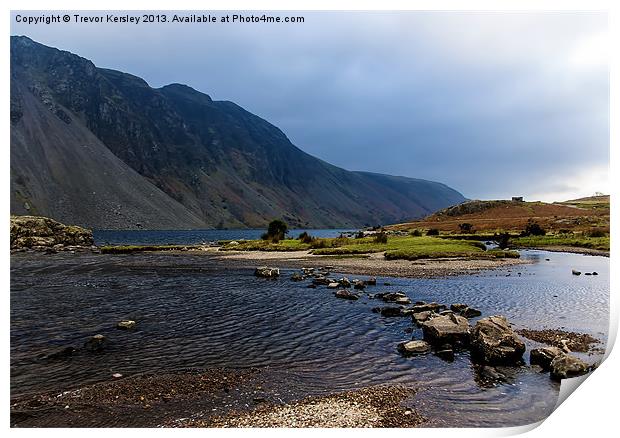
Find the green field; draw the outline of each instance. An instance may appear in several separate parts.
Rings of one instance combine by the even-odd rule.
[[[359,255],[384,252],[387,260],[401,259],[414,260],[424,258],[444,258],[449,257],[488,258],[518,257],[518,253],[511,251],[494,250],[486,251],[483,243],[477,241],[459,240],[432,237],[394,236],[389,236],[386,243],[378,243],[371,237],[357,239],[349,238],[317,239],[310,243],[303,243],[299,240],[288,239],[275,243],[261,240],[247,241],[240,242],[236,245],[225,244],[221,250],[259,251],[283,251],[310,250],[313,255],[328,255],[332,256]]]
[[[531,236],[514,238],[510,240],[510,244],[519,247],[543,247],[547,246],[568,247],[574,247],[610,251],[610,237],[589,237],[578,235],[569,235],[565,236],[559,235],[546,235],[544,236]]]

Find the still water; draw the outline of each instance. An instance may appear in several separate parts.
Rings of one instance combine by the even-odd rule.
[[[357,301],[338,300],[328,288],[307,289],[307,281],[296,283],[288,279],[293,270],[284,269],[278,281],[255,278],[251,269],[225,265],[206,254],[138,254],[128,255],[72,254],[17,254],[11,256],[11,397],[47,391],[61,391],[108,379],[113,372],[125,375],[150,371],[170,371],[191,367],[266,367],[287,372],[289,384],[300,397],[385,383],[415,384],[420,390],[410,403],[437,425],[456,426],[505,426],[531,423],[545,417],[555,405],[560,385],[550,380],[548,373],[539,373],[527,366],[529,350],[538,344],[527,340],[526,366],[501,368],[508,377],[506,382],[494,383],[484,379],[466,351],[458,353],[454,363],[446,362],[433,355],[403,358],[396,351],[397,342],[423,336],[408,318],[384,318],[370,310],[382,303],[365,296]],[[609,319],[609,258],[525,250],[521,255],[534,263],[477,274],[437,279],[379,278],[377,287],[368,287],[368,293],[402,290],[414,301],[463,302],[482,310],[483,316],[503,314],[518,328],[555,328],[588,333],[605,343]],[[46,354],[65,346],[80,347],[87,338],[100,332],[110,339],[109,349],[99,355],[80,351],[67,360],[43,359]],[[137,330],[129,332],[115,330],[115,323],[124,318],[138,321]],[[584,272],[597,271],[600,276],[571,276],[573,267]],[[601,356],[581,356],[592,363]]]
[[[202,244],[224,240],[259,239],[266,229],[208,229],[206,230],[174,230],[170,231],[148,230],[130,230],[126,231],[112,230],[97,230],[93,232],[96,245],[152,245],[175,244],[183,245]],[[287,237],[295,238],[304,231],[315,237],[324,238],[337,237],[342,233],[350,233],[356,230],[344,229],[293,229],[288,231]]]

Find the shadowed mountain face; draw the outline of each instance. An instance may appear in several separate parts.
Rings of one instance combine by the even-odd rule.
[[[156,228],[261,227],[274,218],[284,218],[291,226],[324,228],[353,227],[399,222],[423,216],[464,200],[461,194],[443,184],[424,180],[344,170],[313,157],[295,147],[278,128],[231,102],[212,100],[209,96],[184,85],[173,84],[157,89],[151,88],[144,80],[126,73],[95,67],[92,62],[71,53],[44,46],[24,37],[11,37],[11,213],[47,215],[64,222],[99,228]]]

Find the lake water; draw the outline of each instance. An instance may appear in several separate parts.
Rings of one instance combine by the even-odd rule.
[[[406,358],[396,353],[397,342],[423,336],[408,318],[384,318],[370,310],[383,304],[366,296],[357,301],[338,300],[328,288],[307,289],[307,281],[295,283],[288,279],[293,270],[283,269],[280,280],[254,278],[252,269],[223,264],[204,253],[114,255],[61,253],[52,255],[19,253],[11,256],[11,397],[47,391],[61,391],[100,381],[109,381],[112,373],[127,375],[149,371],[169,371],[192,367],[265,367],[286,373],[290,393],[299,397],[386,383],[415,384],[420,390],[409,403],[439,426],[510,426],[530,423],[545,418],[555,405],[560,385],[528,366],[498,368],[509,377],[501,383],[486,381],[465,350],[451,364],[432,354]],[[502,313],[518,328],[558,328],[591,334],[605,343],[609,320],[609,258],[525,250],[521,254],[534,263],[472,275],[438,279],[378,278],[378,286],[367,288],[368,293],[403,290],[413,301],[464,302],[481,310],[484,316]],[[41,357],[63,346],[81,346],[88,337],[101,332],[110,339],[109,349],[98,355],[81,350],[68,360],[49,360]],[[133,318],[139,324],[133,332],[115,330],[116,321]],[[583,272],[598,271],[599,276],[571,276],[573,267]],[[527,341],[526,363],[535,342]],[[592,363],[601,356],[581,356]]]
[[[99,245],[152,245],[175,244],[184,245],[201,244],[223,240],[259,239],[266,229],[209,229],[207,230],[190,230],[170,231],[148,230],[97,230],[93,232],[95,243]],[[315,237],[324,238],[337,237],[342,233],[352,232],[356,230],[344,229],[293,229],[288,231],[288,236],[295,238],[304,231]]]

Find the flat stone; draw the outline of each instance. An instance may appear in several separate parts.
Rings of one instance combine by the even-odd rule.
[[[422,325],[424,339],[433,344],[441,344],[458,342],[467,343],[469,338],[470,327],[466,318],[455,315],[447,315],[445,316],[438,316],[426,321]]]
[[[358,296],[352,293],[347,290],[342,289],[335,292],[334,291],[334,295],[338,298],[350,300],[358,300]]]
[[[522,356],[525,351],[525,345],[513,331],[505,317],[501,316],[490,316],[479,320],[473,329],[471,335],[471,341],[472,351],[476,357],[489,364],[513,364],[521,360]]]
[[[136,322],[132,320],[123,320],[117,323],[117,328],[120,329],[125,330],[129,330],[135,328],[136,324]]]
[[[430,345],[426,342],[422,340],[413,340],[399,343],[397,348],[401,353],[406,355],[421,354],[428,353],[430,350]]]

